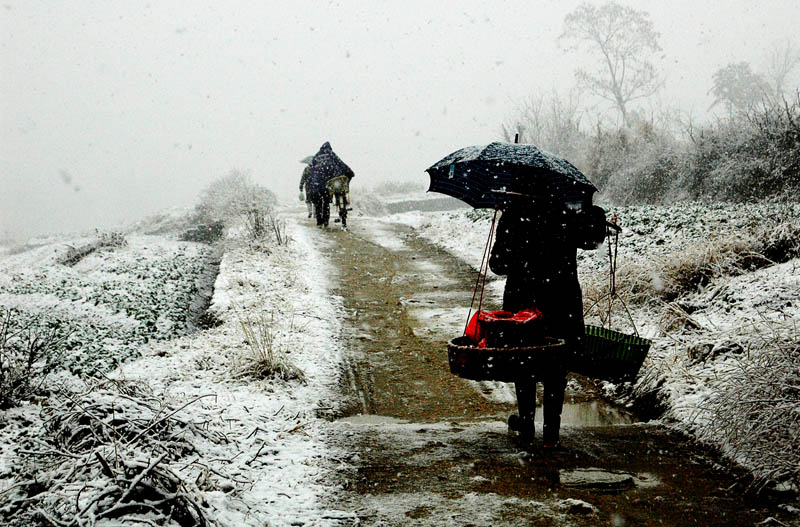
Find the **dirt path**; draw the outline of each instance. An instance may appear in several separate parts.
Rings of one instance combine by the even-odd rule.
[[[406,227],[354,218],[350,233],[336,228],[315,231],[324,253],[341,273],[334,293],[341,296],[348,314],[342,339],[352,354],[348,375],[353,404],[347,414],[333,421],[329,439],[348,453],[347,466],[332,485],[341,486],[334,508],[357,513],[358,519],[342,519],[340,525],[616,525],[753,525],[781,514],[774,502],[744,496],[732,476],[691,443],[655,424],[632,424],[633,419],[601,400],[584,379],[570,380],[562,437],[563,450],[545,455],[538,442],[527,446],[508,433],[505,420],[515,406],[508,386],[480,384],[454,377],[448,370],[445,344],[463,325],[475,278],[474,270],[416,236]]]

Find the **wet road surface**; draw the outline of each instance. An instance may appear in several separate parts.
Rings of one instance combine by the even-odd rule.
[[[614,526],[755,525],[771,517],[786,520],[772,500],[747,495],[734,476],[699,446],[657,424],[637,423],[635,417],[603,400],[591,383],[580,377],[570,377],[563,417],[561,450],[543,453],[540,439],[529,445],[507,431],[506,418],[515,408],[512,384],[470,382],[448,373],[446,341],[462,332],[477,272],[400,225],[355,218],[348,233],[333,225],[328,231],[313,230],[323,253],[340,272],[332,293],[342,297],[347,314],[341,343],[352,352],[346,375],[351,405],[331,422],[330,442],[347,453],[333,486],[341,488],[331,506],[349,514],[338,521],[340,525],[610,525]]]

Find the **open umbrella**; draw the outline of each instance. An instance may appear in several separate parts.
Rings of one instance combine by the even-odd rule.
[[[511,195],[518,194],[544,197],[564,203],[587,202],[597,189],[580,171],[567,161],[552,154],[543,151],[532,145],[501,142],[494,142],[487,145],[462,148],[450,154],[426,170],[431,177],[429,191],[442,193],[459,199],[476,208],[493,208],[502,205]]]

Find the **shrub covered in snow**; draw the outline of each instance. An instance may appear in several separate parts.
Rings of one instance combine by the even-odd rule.
[[[701,126],[687,125],[669,112],[647,116],[642,113],[630,114],[627,126],[615,127],[596,122],[588,127],[577,118],[581,113],[575,100],[562,101],[558,96],[535,98],[520,105],[515,116],[503,125],[505,140],[511,140],[516,132],[522,132],[522,139],[570,160],[596,184],[605,199],[618,205],[667,204],[679,200],[718,199],[732,201],[749,201],[774,197],[793,199],[800,191],[800,92],[789,101],[769,102]]]
[[[253,183],[246,174],[237,170],[233,170],[227,175],[214,181],[202,191],[199,201],[195,208],[193,216],[193,223],[197,225],[212,225],[221,223],[227,226],[233,221],[237,221],[255,211],[265,211],[275,206],[277,201],[273,193],[265,188]]]
[[[792,198],[800,193],[800,93],[790,102],[753,108],[745,114],[736,114],[690,131],[688,141],[656,142],[644,139],[641,133],[632,133],[636,141],[605,141],[598,146],[597,161],[587,169],[587,174],[599,184],[605,197],[618,204],[653,203],[668,203],[676,199],[713,199],[733,201],[747,201],[776,197]],[[622,130],[617,136],[628,137],[632,131]]]
[[[70,329],[61,327],[52,320],[31,319],[20,315],[20,311],[0,306],[0,409],[6,409],[40,393],[42,385],[50,373],[61,368],[63,361],[63,341],[70,336]]]
[[[700,404],[696,414],[698,434],[701,439],[717,444],[732,458],[754,468],[756,486],[762,486],[770,482],[789,482],[800,483],[800,451],[797,434],[800,429],[800,342],[797,338],[798,327],[792,328],[793,338],[788,339],[773,327],[754,332],[762,339],[750,339],[748,349],[740,348],[721,374],[722,380],[707,401]]]
[[[53,329],[64,353],[63,365],[74,373],[92,373],[108,370],[128,358],[137,354],[141,344],[151,339],[167,339],[194,331],[204,313],[216,272],[216,254],[210,249],[195,245],[141,237],[133,247],[111,253],[95,253],[75,267],[15,265],[12,257],[0,271],[0,304],[14,308],[18,325],[23,328],[35,320],[39,324]]]

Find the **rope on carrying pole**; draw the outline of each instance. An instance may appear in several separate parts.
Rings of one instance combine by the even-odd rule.
[[[619,241],[619,234],[621,230],[618,224],[618,217],[615,212],[611,222],[607,222],[608,253],[609,259],[609,278],[608,309],[606,319],[610,326],[611,320],[611,313],[614,301],[618,300],[625,311],[636,335],[640,336],[632,315],[627,305],[617,292],[616,283],[617,262]],[[613,233],[613,253],[612,250],[612,231]]]
[[[495,230],[499,209],[496,208],[493,217],[489,233],[485,246],[479,270],[479,272],[473,292],[473,294],[464,329],[464,333],[465,335],[472,315],[472,311],[479,286],[480,286],[480,293],[478,311],[479,313],[482,306],[483,297],[488,270],[489,250],[490,252],[491,243]],[[483,277],[482,283],[480,282]]]

